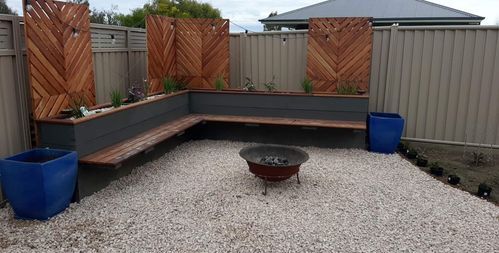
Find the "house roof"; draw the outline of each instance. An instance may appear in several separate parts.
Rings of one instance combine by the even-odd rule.
[[[393,21],[398,22],[411,22],[421,20],[460,21],[467,20],[479,22],[485,18],[483,17],[430,2],[422,0],[329,0],[274,16],[259,20],[261,22],[266,24],[293,23],[297,24],[302,23],[306,23],[310,17],[372,17],[375,22],[389,22]]]

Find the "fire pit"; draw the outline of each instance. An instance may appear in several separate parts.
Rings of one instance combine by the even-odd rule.
[[[299,176],[299,170],[301,165],[309,159],[309,157],[307,153],[300,149],[292,147],[277,145],[259,145],[255,146],[243,148],[239,153],[242,158],[246,160],[249,166],[249,171],[258,177],[264,180],[265,184],[265,189],[263,194],[266,195],[267,191],[267,181],[272,181],[272,182],[285,180],[296,174],[298,184],[300,183]]]

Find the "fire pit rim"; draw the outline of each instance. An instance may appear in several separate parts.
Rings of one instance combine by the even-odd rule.
[[[309,157],[308,153],[299,148],[292,146],[281,145],[273,144],[257,144],[259,145],[254,145],[245,147],[239,151],[239,154],[245,161],[260,165],[272,167],[277,168],[283,168],[295,166],[300,165],[308,161]],[[246,156],[245,153],[253,149],[264,148],[267,147],[280,148],[292,150],[301,154],[303,158],[298,161],[294,163],[290,163],[286,165],[282,166],[275,166],[260,162],[260,160],[256,161],[253,160]]]

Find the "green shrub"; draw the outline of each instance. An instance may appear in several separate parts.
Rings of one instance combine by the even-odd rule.
[[[337,89],[337,93],[341,95],[356,95],[358,92],[357,81],[345,80],[343,81],[339,81],[338,84]]]
[[[302,87],[305,93],[310,94],[312,94],[313,90],[312,81],[307,77],[306,76],[302,83]]]
[[[276,76],[273,76],[271,81],[264,83],[264,86],[268,92],[274,92],[276,90],[275,77]]]
[[[123,96],[119,90],[113,90],[111,93],[111,103],[114,108],[118,108],[118,107],[122,106],[123,102]]]
[[[174,78],[170,77],[167,77],[163,79],[163,84],[164,92],[165,94],[169,94],[174,92],[177,91],[178,84],[177,83]]]
[[[216,90],[218,91],[222,91],[224,88],[224,81],[223,76],[219,76],[215,81],[215,84],[214,85]]]
[[[246,78],[246,83],[244,84],[244,88],[242,88],[246,91],[256,91],[256,87],[254,83],[251,78],[247,77]]]

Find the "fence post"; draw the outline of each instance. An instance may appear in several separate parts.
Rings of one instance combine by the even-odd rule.
[[[391,27],[390,32],[390,36],[388,54],[388,58],[385,89],[384,95],[383,110],[385,112],[390,110],[391,105],[389,97],[391,97],[391,87],[389,87],[393,85],[393,77],[395,56],[395,52],[397,44],[397,43],[398,24],[393,24]]]
[[[29,90],[27,83],[25,79],[24,70],[25,68],[23,58],[23,50],[21,47],[21,41],[22,37],[20,21],[22,20],[22,17],[16,16],[11,16],[12,31],[13,43],[13,48],[15,52],[15,60],[16,82],[17,84],[15,88],[18,104],[18,115],[20,122],[19,121],[22,136],[23,148],[27,149],[31,148],[31,136],[29,118],[29,114],[31,110],[31,100],[29,94]]]
[[[131,38],[131,33],[130,28],[127,28],[126,31],[126,39],[127,55],[127,59],[128,79],[128,89],[130,89],[132,85],[132,81],[131,77],[132,77],[131,71],[132,71],[131,65],[132,63],[132,53],[130,40]]]

